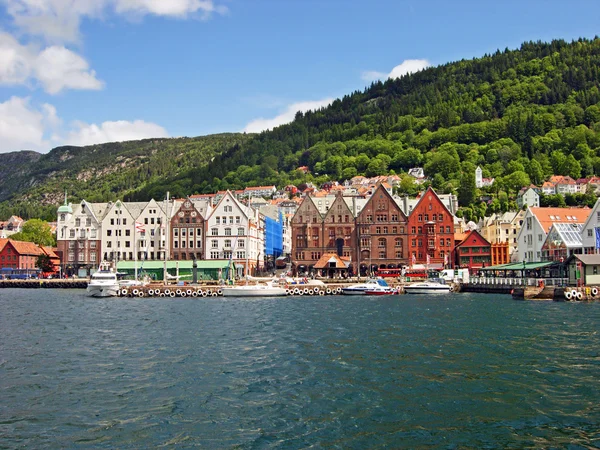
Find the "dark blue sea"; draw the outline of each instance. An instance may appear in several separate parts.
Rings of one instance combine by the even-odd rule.
[[[379,448],[454,449],[554,448],[587,449],[600,447],[600,303],[524,302],[503,295],[453,294],[434,298],[421,296],[365,297],[306,297],[266,299],[197,298],[181,299],[87,298],[84,291],[0,289],[0,448],[116,448],[297,449],[312,448],[363,449]]]

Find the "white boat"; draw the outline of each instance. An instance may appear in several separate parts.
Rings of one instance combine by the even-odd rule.
[[[116,272],[110,269],[108,266],[101,264],[100,269],[91,275],[90,282],[88,283],[87,290],[88,295],[95,297],[109,297],[118,295],[120,287]]]
[[[382,279],[368,279],[366,282],[342,288],[342,294],[347,295],[364,295],[366,291],[376,289],[379,287],[389,287],[386,281]]]
[[[365,295],[372,295],[376,296],[385,295],[394,295],[398,294],[398,290],[395,288],[389,286],[385,286],[377,285],[365,291]]]
[[[425,281],[404,286],[404,291],[408,294],[440,294],[449,293],[451,289],[450,285],[436,281]]]
[[[224,297],[264,297],[287,296],[287,290],[283,287],[276,285],[270,282],[256,284],[250,285],[228,286],[221,287]]]

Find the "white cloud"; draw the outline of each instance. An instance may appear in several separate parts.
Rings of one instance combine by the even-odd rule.
[[[327,98],[321,100],[300,102],[294,103],[286,107],[286,109],[279,115],[271,119],[260,118],[249,122],[243,130],[242,132],[255,133],[274,128],[283,124],[288,123],[293,121],[297,112],[300,111],[305,112],[309,110],[315,110],[333,103],[334,98]]]
[[[65,141],[69,145],[82,146],[110,142],[117,142],[150,138],[169,137],[167,131],[162,127],[154,123],[148,122],[141,120],[136,120],[132,122],[128,121],[110,121],[104,122],[100,125],[77,122],[75,124],[76,130],[71,131]]]
[[[95,71],[89,69],[89,65],[85,59],[64,47],[52,46],[44,50],[37,56],[34,70],[36,78],[43,84],[46,91],[51,94],[55,94],[65,89],[94,90],[103,89],[104,83],[96,78]]]
[[[33,150],[40,151],[47,150],[49,143],[45,138],[46,130],[52,127],[58,123],[55,109],[50,105],[43,105],[41,110],[31,106],[29,98],[12,97],[0,105],[0,153],[22,150]]]
[[[32,105],[29,97],[24,98],[14,96],[0,105],[0,153],[24,150],[32,150],[45,153],[55,146],[64,145],[84,145],[159,137],[169,137],[168,132],[162,127],[154,123],[141,120],[129,121],[106,121],[99,125],[80,122],[73,123],[69,130],[62,129],[62,120],[58,115],[55,107],[50,104],[43,104],[39,106]]]
[[[215,4],[214,0],[1,0],[6,6],[7,12],[13,19],[16,26],[29,35],[42,36],[50,42],[75,42],[79,40],[79,30],[82,19],[87,18],[101,18],[105,13],[113,11],[118,14],[131,14],[139,16],[150,15],[174,17],[186,17],[193,14],[200,14],[202,18],[206,18],[215,13],[223,14],[227,11],[224,6]]]
[[[391,72],[386,73],[375,71],[364,71],[361,77],[364,81],[369,81],[384,80],[390,78],[394,79],[410,73],[414,73],[423,70],[431,65],[426,59],[414,59],[412,60],[406,60],[393,68]]]
[[[26,46],[21,44],[13,37],[6,33],[0,33],[0,84],[13,85],[28,84],[32,80],[38,81],[49,94],[56,94],[65,89],[102,89],[104,83],[96,78],[95,72],[89,69],[88,63],[80,56],[62,46],[52,46],[40,51],[33,45]]]

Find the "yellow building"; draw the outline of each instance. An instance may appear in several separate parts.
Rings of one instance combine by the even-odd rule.
[[[492,244],[497,244],[508,243],[509,247],[510,261],[518,261],[517,240],[523,221],[526,212],[522,210],[517,212],[507,212],[503,214],[494,214],[490,217],[484,218],[481,227],[481,234],[486,240]]]

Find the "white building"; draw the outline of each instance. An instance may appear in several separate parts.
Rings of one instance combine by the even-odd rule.
[[[520,191],[517,197],[517,204],[520,209],[524,206],[533,207],[540,207],[540,197],[537,191],[534,188],[530,187],[529,188],[525,188]]]
[[[598,248],[596,234],[596,230],[600,225],[600,198],[596,202],[582,228],[582,240],[583,252],[586,254],[591,254],[600,253],[600,249]]]
[[[257,269],[261,271],[264,266],[264,223],[262,226],[259,212],[240,203],[231,192],[227,191],[208,217],[206,221],[206,231],[205,254],[207,260],[229,260],[234,263],[238,271],[236,275],[240,277],[254,274]]]
[[[538,208],[535,207],[527,209],[521,229],[518,238],[519,261],[536,262],[541,260],[541,250],[552,225],[557,223],[578,224],[584,224],[592,209],[586,208]]]

